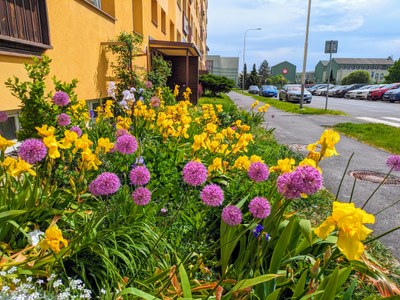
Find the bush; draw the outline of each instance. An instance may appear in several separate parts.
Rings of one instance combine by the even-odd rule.
[[[230,91],[235,86],[235,82],[234,81],[223,76],[219,76],[211,74],[207,74],[205,75],[201,75],[199,80],[203,87],[204,92],[210,92],[212,96],[216,96],[220,94],[221,93],[226,93]]]
[[[347,76],[342,79],[341,83],[344,85],[348,85],[356,83],[370,83],[370,75],[367,71],[361,70],[350,73],[348,76]]]

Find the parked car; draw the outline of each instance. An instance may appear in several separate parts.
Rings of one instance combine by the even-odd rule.
[[[393,84],[389,84],[377,89],[373,90],[369,92],[368,99],[376,101],[377,100],[382,100],[382,96],[389,90],[396,89],[400,87],[400,83],[391,83]]]
[[[373,90],[375,90],[384,86],[384,84],[380,84],[382,85],[372,85],[368,88],[366,89],[358,90],[355,96],[355,99],[364,99],[364,100],[368,99],[368,97],[369,93]]]
[[[348,91],[354,90],[366,85],[367,84],[353,84],[345,86],[345,88],[335,91],[334,96],[334,97],[343,98]]]
[[[301,85],[297,84],[288,84],[283,86],[283,87],[279,92],[279,100],[283,101],[284,100],[290,102],[300,102],[301,96]],[[312,98],[312,94],[304,88],[304,95],[303,102],[306,103],[311,103]]]
[[[270,97],[277,97],[278,93],[278,91],[276,87],[271,85],[262,85],[260,89],[259,93],[261,96]]]
[[[345,86],[340,85],[336,85],[334,88],[330,89],[329,89],[328,93],[328,97],[333,97],[336,91],[337,91],[341,89],[345,88]]]
[[[313,86],[309,88],[306,89],[312,94],[314,94],[314,93],[316,90],[327,86],[327,84],[318,84]]]
[[[254,85],[250,85],[252,86],[249,86],[248,92],[252,94],[259,94],[259,90],[260,91],[258,86]]]
[[[361,87],[360,88],[351,90],[346,93],[345,96],[346,99],[355,99],[356,97],[357,92],[361,91],[366,90],[372,86],[370,85],[366,85]]]
[[[392,89],[387,91],[383,94],[382,100],[385,101],[395,102],[396,101],[400,101],[400,87],[396,89]]]
[[[313,95],[323,96],[326,95],[328,85],[327,84],[323,87],[319,88],[314,91]],[[329,87],[329,89],[336,87],[334,86],[336,85],[330,84]]]

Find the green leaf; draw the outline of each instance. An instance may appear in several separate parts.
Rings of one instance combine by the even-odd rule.
[[[338,277],[339,275],[338,268],[336,268],[333,273],[329,276],[329,281],[326,283],[324,291],[319,300],[334,300],[335,298],[338,285]]]
[[[0,213],[0,219],[12,216],[16,216],[26,213],[26,210],[11,210],[7,211]]]
[[[300,300],[306,300],[314,297],[315,296],[323,293],[323,291],[316,291],[316,292],[309,294],[301,298]]]
[[[351,300],[353,295],[353,293],[356,287],[358,282],[357,279],[354,279],[351,284],[349,288],[346,290],[345,294],[344,294],[342,299],[345,300]]]
[[[305,270],[302,274],[298,282],[297,283],[292,297],[295,298],[299,297],[304,291],[305,290],[305,286],[307,277],[307,270]]]
[[[276,290],[270,294],[268,296],[265,300],[276,300],[278,297],[281,289],[280,288]]]
[[[179,266],[179,273],[181,280],[182,289],[184,297],[187,298],[192,298],[191,288],[189,278],[183,264],[179,258],[177,256],[177,262]]]
[[[12,224],[15,227],[29,240],[30,240],[30,237],[22,227],[14,221],[13,220],[9,220],[6,223]]]
[[[248,287],[254,286],[258,284],[272,280],[278,277],[280,277],[280,275],[274,274],[266,274],[253,278],[249,279],[245,279],[240,281],[234,286],[230,292],[234,292],[238,290],[244,289]]]
[[[312,243],[312,228],[311,223],[309,220],[303,219],[299,221],[299,223],[300,227],[310,246]]]
[[[117,298],[126,295],[134,295],[146,300],[161,300],[161,299],[149,294],[138,289],[134,288],[130,287],[132,288],[126,288],[120,292],[117,296]]]

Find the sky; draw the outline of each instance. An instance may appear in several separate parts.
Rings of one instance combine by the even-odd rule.
[[[265,59],[272,66],[284,61],[288,61],[296,66],[296,72],[302,72],[307,18],[308,0],[208,0],[207,45],[209,49],[208,55],[218,55],[226,57],[239,57],[239,72],[243,67],[244,37],[245,36],[245,60],[249,71],[255,63],[257,68]],[[396,61],[400,57],[400,0],[311,0],[311,6],[306,71],[314,71],[315,65],[321,60],[329,60],[329,54],[325,54],[325,41],[338,40],[338,52],[332,57],[345,58],[385,58],[392,56]],[[247,30],[255,28],[261,28],[261,30]]]

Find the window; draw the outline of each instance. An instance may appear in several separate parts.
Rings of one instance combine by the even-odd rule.
[[[176,41],[181,42],[182,37],[179,31],[177,29],[176,36]]]
[[[0,134],[5,138],[10,140],[18,138],[16,136],[16,131],[19,129],[18,124],[17,115],[10,115],[9,113],[8,118],[5,122],[1,122],[0,125]]]
[[[171,20],[170,22],[170,41],[175,41],[175,26],[173,22]]]
[[[165,35],[166,33],[166,14],[164,10],[162,8],[161,11],[161,30]]]
[[[46,4],[46,0],[21,0],[17,1],[13,0],[0,0],[0,50],[19,53],[34,54],[40,55],[43,50],[51,48],[50,45],[48,25]]]
[[[101,0],[85,0],[89,2],[98,8],[101,9]]]
[[[151,13],[152,21],[157,27],[158,23],[158,13],[157,0],[152,0]]]

